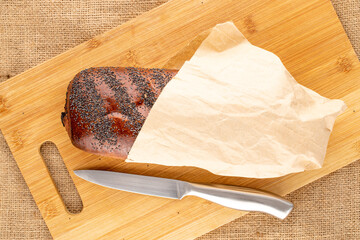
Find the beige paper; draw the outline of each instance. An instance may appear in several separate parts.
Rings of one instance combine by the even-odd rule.
[[[175,77],[167,85],[154,105],[128,156],[127,162],[152,163],[173,166],[196,166],[220,175],[260,178],[277,177],[291,173],[321,167],[325,156],[328,140],[336,117],[345,110],[346,106],[342,100],[330,100],[297,83],[284,66],[279,58],[272,53],[250,44],[233,23],[227,22],[214,27],[209,35],[200,46],[190,61],[186,62]]]

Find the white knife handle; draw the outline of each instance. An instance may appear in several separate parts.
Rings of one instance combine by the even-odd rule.
[[[196,196],[210,201],[221,205],[227,207],[239,210],[248,211],[255,211],[267,213],[283,220],[291,211],[293,207],[292,203],[276,195],[266,192],[249,188],[240,187],[223,185],[210,185],[190,183],[184,188],[186,188],[184,196],[189,195]]]

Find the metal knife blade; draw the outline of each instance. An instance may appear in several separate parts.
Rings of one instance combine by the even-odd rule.
[[[191,183],[183,181],[163,178],[115,172],[99,170],[76,170],[74,173],[85,180],[102,186],[124,191],[155,196],[176,199],[181,199],[186,196],[190,195],[199,197],[230,208],[246,211],[257,211],[267,213],[276,217],[283,219],[290,213],[293,207],[292,203],[274,194],[254,189],[243,187],[213,184],[203,184]]]
[[[142,194],[162,197],[176,199],[181,199],[182,195],[179,189],[182,189],[185,182],[177,180],[162,178],[147,176],[115,172],[99,170],[77,170],[73,172],[78,176],[85,180],[105,187],[136,193]]]

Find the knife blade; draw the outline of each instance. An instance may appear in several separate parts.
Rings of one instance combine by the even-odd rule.
[[[283,220],[290,213],[293,207],[292,203],[281,197],[271,193],[250,188],[234,186],[214,184],[200,184],[171,179],[140,175],[99,170],[77,170],[73,172],[79,177],[87,181],[109,188],[135,193],[180,200],[186,196],[196,196],[221,205],[227,207],[239,210],[248,211],[256,211],[266,213],[274,216]]]

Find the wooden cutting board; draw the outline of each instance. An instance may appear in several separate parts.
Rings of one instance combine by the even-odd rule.
[[[5,82],[0,85],[0,126],[20,169],[47,224],[54,239],[192,239],[245,214],[193,197],[187,197],[180,201],[127,193],[101,187],[84,181],[76,177],[71,170],[77,169],[101,169],[178,179],[195,182],[218,183],[249,186],[267,190],[284,195],[309,183],[360,158],[360,64],[330,2],[326,0],[268,0],[224,0],[220,1],[210,0],[174,0],[74,48]],[[233,21],[251,43],[277,54],[297,81],[327,97],[344,99],[349,108],[337,120],[328,147],[325,163],[322,169],[293,174],[273,179],[252,179],[218,176],[197,168],[185,167],[168,167],[156,165],[123,163],[123,161],[91,155],[73,147],[60,121],[60,114],[63,109],[67,85],[77,72],[85,68],[99,66],[125,66],[162,67],[180,50],[201,32],[225,21]],[[84,209],[80,214],[71,214],[67,212],[39,152],[40,145],[46,141],[51,141],[56,144],[82,198]]]

